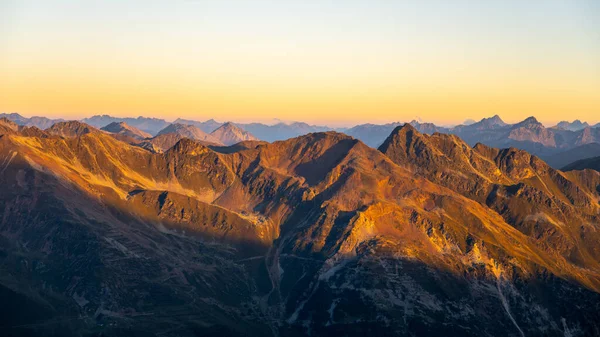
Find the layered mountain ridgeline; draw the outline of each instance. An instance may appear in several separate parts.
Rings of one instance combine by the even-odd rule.
[[[31,117],[27,118],[17,113],[0,113],[0,118],[5,118],[21,126],[31,127],[35,127],[42,130],[51,127],[53,124],[65,121],[62,119],[50,119],[46,117],[36,116]]]
[[[395,128],[404,124],[399,122],[390,123],[381,125],[373,124],[364,124],[358,125],[343,131],[345,133],[355,138],[359,139],[368,145],[375,148],[381,145],[386,138]],[[415,120],[408,123],[423,133],[430,134],[438,132],[448,133],[450,129],[448,128],[437,126],[432,123],[422,123]]]
[[[427,134],[440,133],[456,134],[471,145],[481,143],[497,148],[514,147],[525,150],[542,158],[554,168],[560,168],[580,159],[590,158],[598,155],[594,145],[600,144],[600,124],[593,125],[577,120],[571,122],[563,121],[552,127],[546,128],[532,116],[519,123],[507,124],[497,115],[477,122],[470,121],[454,127],[442,127],[432,123],[410,122],[419,132]],[[336,130],[354,137],[373,147],[379,147],[394,128],[404,124],[399,122],[384,124],[363,124],[348,128],[335,128],[311,125],[304,123],[281,123],[270,125],[259,123],[223,123],[210,119],[204,122],[179,118],[172,123],[176,126],[195,127],[207,135],[220,129],[236,129],[236,132],[227,132],[228,135],[237,135],[219,140],[219,144],[233,145],[235,141],[258,139],[269,142],[288,139],[314,132],[321,132]],[[122,123],[143,133],[145,137],[123,135],[126,131],[113,133],[114,136],[124,141],[137,144],[144,148],[165,151],[183,137],[172,135],[150,141],[148,135],[156,135],[172,124],[162,119],[141,117],[133,118],[125,118],[99,115],[81,120],[85,123],[97,128],[103,128],[112,123]],[[15,122],[19,125],[38,126],[44,129],[59,121],[41,117],[26,118],[17,114],[1,114],[6,118]],[[192,138],[216,145],[215,140],[204,140],[205,136]]]
[[[236,124],[236,125],[252,134],[262,140],[269,142],[283,140],[308,134],[309,133],[330,131],[336,129],[327,126],[313,125],[301,122],[285,123],[281,122],[273,125],[269,125],[261,123],[254,123]]]
[[[558,129],[574,131],[576,131],[590,127],[590,126],[587,122],[583,122],[579,120],[574,120],[573,122],[563,121],[560,122],[555,126],[552,128]],[[598,128],[598,125],[594,126]]]
[[[196,126],[192,125],[174,123],[159,131],[157,135],[153,137],[149,134],[145,133],[122,122],[117,123],[115,122],[101,129],[109,133],[114,137],[125,142],[157,153],[166,151],[172,147],[182,139],[186,138],[198,141],[203,145],[224,150],[229,152],[229,146],[243,142],[259,142],[257,138],[231,123],[225,123],[209,134],[206,133]]]
[[[554,168],[559,168],[569,163],[561,159],[563,153],[569,152],[571,157],[581,159],[595,156],[594,145],[600,143],[600,128],[596,125],[592,127],[579,121],[570,122],[562,122],[551,128],[545,128],[535,117],[530,117],[516,124],[507,124],[497,115],[489,118],[485,118],[478,122],[448,128],[440,127],[430,123],[421,123],[414,121],[410,123],[421,133],[432,134],[436,132],[457,135],[472,146],[478,143],[500,148],[513,147],[525,150],[542,158],[552,164]],[[383,125],[364,124],[352,128],[346,131],[347,134],[365,141],[369,146],[379,147],[394,128],[402,125],[404,123],[391,123]]]
[[[572,123],[562,122],[554,128],[546,128],[532,116],[519,123],[513,124],[505,124],[497,115],[491,119],[485,119],[480,122],[467,126],[462,126],[451,129],[449,133],[458,135],[471,145],[478,143],[483,143],[489,146],[502,148],[507,147],[515,147],[529,152],[538,156],[552,164],[555,169],[567,164],[556,157],[563,153],[574,149],[571,155],[582,158],[596,155],[590,144],[600,143],[600,128],[590,127],[576,121]]]
[[[545,158],[562,151],[586,144],[592,143],[596,143],[600,141],[600,130],[594,128],[588,127],[581,129],[573,130],[567,127],[562,127],[546,128],[538,121],[534,117],[530,117],[516,124],[510,124],[504,123],[497,115],[490,118],[485,118],[479,122],[469,125],[462,125],[450,129],[447,133],[456,134],[470,144],[483,143],[489,146],[504,148],[505,147],[515,147],[529,151]]]
[[[300,122],[292,123],[279,123],[271,125],[260,123],[235,123],[236,126],[262,140],[270,142],[279,140],[283,140],[314,132],[321,132],[333,130],[334,129],[326,126],[318,126]],[[122,122],[156,136],[159,131],[167,127],[170,123],[162,119],[142,117],[133,118],[129,117],[125,118],[106,115],[97,115],[89,118],[85,118],[81,121],[98,128],[101,128],[113,122]],[[208,134],[214,131],[225,123],[217,122],[213,118],[203,122],[194,120],[178,118],[172,124],[193,125]]]
[[[600,156],[600,143],[591,143],[587,144],[581,145],[571,149],[556,153],[556,154],[543,157],[544,161],[554,168],[559,168],[562,170],[569,165],[577,161],[586,159],[590,159],[594,157]]]
[[[140,116],[136,118],[130,117],[115,117],[107,115],[96,115],[91,117],[82,119],[81,121],[97,128],[102,128],[112,123],[125,123],[130,126],[152,135],[156,135],[161,130],[171,124],[163,119],[146,117]]]
[[[600,174],[590,171],[564,173],[551,168],[537,158],[517,149],[500,150],[479,145],[472,148],[455,135],[423,135],[410,125],[395,130],[378,151],[342,133],[317,133],[274,143],[248,142],[212,149],[190,139],[182,139],[164,153],[154,153],[118,140],[100,131],[72,137],[26,137],[15,131],[0,136],[0,184],[7,187],[0,193],[2,216],[0,224],[0,291],[10,295],[13,315],[2,316],[0,326],[11,334],[32,335],[233,335],[434,335],[442,331],[450,335],[470,336],[491,335],[588,336],[600,332],[600,253],[598,243],[598,189]]]
[[[444,127],[429,123],[422,123],[414,120],[410,122],[420,133],[431,134],[437,132],[457,135],[472,146],[478,143],[500,148],[513,147],[525,150],[542,158],[554,168],[560,168],[576,160],[594,157],[599,155],[593,146],[600,143],[600,124],[593,125],[577,120],[571,122],[563,121],[552,127],[546,128],[532,116],[516,124],[507,124],[497,115],[476,122],[469,122],[453,127]],[[345,133],[362,141],[372,147],[379,147],[394,128],[404,124],[399,122],[384,124],[363,124],[348,128],[335,128],[311,125],[304,123],[279,123],[272,125],[260,123],[223,123],[210,119],[204,122],[178,118],[172,125],[188,127],[192,126],[205,134],[210,134],[220,128],[237,130],[226,132],[229,136],[217,142],[230,145],[237,141],[256,139],[270,142],[292,138],[314,132],[324,132],[334,130]],[[162,119],[141,117],[133,118],[124,118],[105,115],[97,115],[81,121],[96,128],[103,128],[112,123],[123,123],[129,127],[154,136],[172,124]],[[39,117],[26,118],[17,114],[1,114],[6,118],[22,126],[35,126],[42,129],[46,129],[56,122],[62,121]],[[166,150],[183,137],[171,136],[140,144],[144,148],[154,148],[159,151]],[[130,143],[139,143],[148,137],[127,136],[115,131],[114,136]],[[215,144],[215,140],[205,140],[205,135],[201,137],[190,137],[205,142],[209,145]]]
[[[113,122],[101,128],[101,130],[114,134],[119,135],[124,137],[128,137],[132,138],[136,140],[142,140],[148,138],[152,138],[152,135],[148,133],[131,126],[124,122]]]
[[[219,140],[223,144],[229,146],[244,141],[258,141],[258,139],[253,135],[230,122],[227,122],[216,129],[210,133],[211,136]]]
[[[591,170],[600,171],[600,156],[595,156],[597,157],[588,158],[577,160],[563,167],[564,172],[565,171],[582,170],[590,169]]]
[[[306,123],[296,122],[287,124],[285,123],[279,123],[271,125],[260,123],[225,123],[217,122],[213,118],[203,122],[179,118],[173,122],[195,126],[207,133],[211,133],[225,124],[230,124],[250,134],[255,138],[265,141],[270,142],[292,138],[314,132],[321,132],[330,131],[334,129],[326,126],[322,126],[310,125]]]
[[[522,150],[511,148],[501,150],[478,144],[472,148],[456,136],[437,133],[431,136],[422,134],[408,125],[396,129],[379,149],[396,163],[433,182],[446,187],[486,206],[503,217],[505,221],[534,240],[550,253],[558,252],[573,264],[584,266],[588,263],[595,264],[600,258],[600,250],[595,244],[600,238],[596,232],[597,225],[600,221],[597,188],[600,181],[600,173],[592,171],[576,171],[565,173],[552,168],[538,158]]]
[[[206,133],[210,134],[212,132],[222,125],[223,123],[218,122],[213,119],[210,119],[206,121],[202,122],[193,120],[177,118],[173,123],[183,124],[190,125],[197,127]]]

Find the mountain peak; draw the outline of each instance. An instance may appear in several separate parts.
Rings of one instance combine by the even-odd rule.
[[[417,132],[418,134],[418,131],[414,126],[411,121],[411,123],[406,123],[402,125],[396,127],[392,132],[392,134],[403,132]]]
[[[4,114],[0,114],[0,116],[4,117],[8,119],[22,119],[26,118],[18,113],[2,113]]]
[[[507,124],[501,119],[501,117],[497,114],[491,117],[482,119],[479,123],[484,122],[489,125],[492,126],[502,126]]]
[[[420,139],[425,137],[415,127],[409,123],[403,124],[405,125],[397,126],[381,145],[379,146],[378,150],[386,155],[391,152],[398,152],[398,155],[402,154],[402,157],[405,157],[404,153],[408,151],[411,146],[415,143],[416,139]]]
[[[534,116],[530,116],[524,120],[514,125],[514,127],[528,127],[539,126],[543,126]]]
[[[464,124],[457,127],[454,129],[475,130],[481,130],[494,129],[501,128],[507,125],[500,117],[500,116],[496,114],[494,116],[481,119],[480,121],[470,124]]]
[[[85,123],[78,121],[66,121],[53,124],[50,128],[46,129],[49,134],[56,135],[64,137],[75,137],[80,136],[91,133],[95,133],[99,132],[97,129]]]
[[[106,126],[101,129],[113,129],[117,128],[121,129],[123,128],[127,129],[131,128],[126,122],[122,121],[114,121],[116,122],[112,122]]]
[[[213,131],[210,135],[214,137],[224,144],[227,145],[232,145],[238,143],[242,141],[255,140],[259,140],[255,136],[248,132],[231,122],[227,122],[222,125]]]
[[[140,140],[153,137],[150,134],[140,130],[130,125],[123,121],[115,121],[100,129],[101,130],[115,134],[131,137],[135,139]]]
[[[160,136],[171,133],[176,134],[181,138],[188,138],[215,144],[216,145],[223,145],[223,143],[213,136],[206,133],[199,128],[193,125],[177,123],[173,123],[158,132],[156,136]]]
[[[200,153],[207,152],[208,148],[202,144],[194,140],[187,138],[182,138],[172,147],[167,151],[170,152],[179,153],[189,155],[196,155]]]
[[[577,119],[572,122],[564,121],[559,122],[554,128],[562,130],[577,131],[587,128],[590,125],[586,122],[582,122],[581,120]]]
[[[533,116],[531,116],[527,118],[523,121],[520,123],[525,123],[530,124],[534,123],[538,124],[540,122]]]

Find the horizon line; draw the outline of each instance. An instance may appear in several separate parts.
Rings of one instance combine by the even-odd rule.
[[[288,120],[277,118],[267,119],[223,120],[213,117],[209,117],[205,119],[196,119],[189,117],[166,118],[162,117],[141,115],[136,116],[132,115],[123,116],[107,114],[95,114],[77,118],[57,116],[49,116],[41,114],[33,114],[29,115],[14,111],[10,112],[2,111],[0,115],[7,114],[16,114],[22,117],[27,118],[41,117],[53,120],[60,119],[67,121],[80,121],[95,117],[107,117],[120,119],[139,118],[158,119],[172,124],[179,119],[183,120],[203,123],[212,120],[218,123],[225,123],[229,122],[239,124],[243,124],[258,123],[271,126],[279,124],[283,124],[288,125],[296,123],[303,123],[311,126],[337,128],[350,128],[356,126],[368,124],[374,125],[397,124],[417,122],[422,124],[429,123],[442,127],[453,127],[461,125],[467,125],[479,122],[483,120],[498,116],[505,124],[516,124],[529,118],[533,117],[545,127],[552,127],[562,122],[573,123],[577,121],[584,123],[588,123],[589,126],[600,124],[600,121],[589,121],[578,118],[571,120],[565,119],[549,121],[545,121],[541,120],[533,114],[518,120],[505,120],[500,114],[496,114],[478,119],[470,118],[466,119],[461,122],[448,123],[444,122],[426,120],[416,116],[409,120],[381,120],[359,121],[328,121],[321,123],[312,121],[292,120]]]

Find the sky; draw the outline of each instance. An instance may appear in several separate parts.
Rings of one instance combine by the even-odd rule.
[[[198,120],[269,121],[276,119],[334,125],[349,125],[366,122],[379,123],[417,119],[446,125],[499,114],[506,122],[515,122],[532,115],[545,123],[577,119],[600,123],[600,0],[466,1],[414,1],[354,0],[340,1],[238,1],[224,0],[118,1],[0,0],[0,112],[18,112],[25,116],[38,115],[67,118],[80,118],[98,114],[159,117],[172,120],[178,117]]]

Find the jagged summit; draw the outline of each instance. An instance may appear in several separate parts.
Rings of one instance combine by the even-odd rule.
[[[147,133],[129,125],[125,122],[121,121],[122,122],[113,122],[100,129],[111,133],[134,138],[134,139],[141,140],[153,137],[148,133]]]
[[[157,133],[157,136],[160,136],[168,134],[175,134],[183,138],[189,138],[194,140],[198,140],[210,143],[217,145],[223,145],[223,143],[217,138],[213,136],[206,133],[197,127],[192,125],[183,124],[177,123],[173,123],[163,129]]]
[[[126,123],[121,121],[119,122],[113,122],[104,127],[103,127],[100,129],[106,131],[111,132],[117,132],[124,129],[127,130],[131,129],[133,127],[131,127]]]
[[[473,125],[477,125],[477,126],[493,128],[494,127],[502,127],[507,125],[501,118],[501,117],[497,114],[493,116],[488,118],[484,118],[480,121],[472,124]]]
[[[78,121],[66,121],[56,123],[49,128],[45,130],[48,133],[54,135],[65,137],[76,137],[81,136],[86,134],[100,132],[99,130],[85,123]]]
[[[533,126],[539,126],[543,125],[533,116],[531,116],[514,125],[514,127]]]
[[[206,146],[199,142],[195,140],[187,138],[182,138],[173,145],[167,152],[175,152],[183,154],[190,155],[208,150]]]
[[[222,143],[226,145],[232,145],[242,141],[259,140],[250,133],[242,129],[234,124],[230,122],[226,122],[211,133],[210,135],[216,138]]]
[[[564,121],[559,122],[554,128],[562,130],[575,131],[581,130],[590,127],[590,125],[586,122],[582,122],[581,120],[577,119],[572,122]]]

